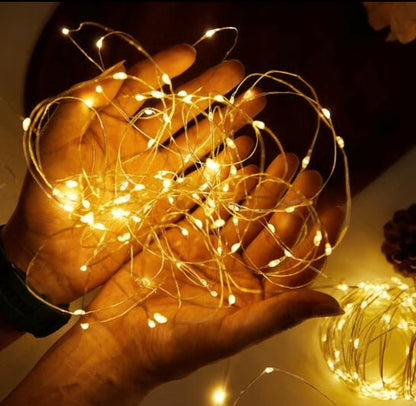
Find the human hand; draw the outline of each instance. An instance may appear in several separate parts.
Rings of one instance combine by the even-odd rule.
[[[38,292],[46,295],[55,304],[70,302],[105,282],[130,256],[132,247],[120,242],[116,237],[124,231],[112,222],[112,234],[106,233],[106,241],[102,241],[102,230],[91,228],[91,222],[84,223],[74,216],[79,206],[87,214],[82,201],[88,193],[92,194],[100,176],[103,183],[99,199],[114,201],[120,194],[115,176],[115,168],[122,163],[130,172],[156,174],[162,170],[176,172],[186,169],[186,164],[178,158],[184,137],[179,137],[171,149],[165,149],[153,157],[154,151],[148,149],[150,140],[156,140],[162,145],[172,134],[178,132],[202,110],[206,108],[208,102],[201,102],[196,111],[188,110],[186,120],[181,117],[179,107],[171,118],[170,126],[162,131],[160,117],[130,119],[144,102],[133,96],[161,88],[165,83],[160,81],[163,72],[173,79],[191,66],[195,58],[195,52],[191,46],[180,45],[162,52],[154,57],[154,61],[145,60],[128,69],[129,79],[117,80],[112,77],[115,72],[125,72],[121,63],[90,82],[76,86],[64,95],[52,117],[41,131],[39,145],[38,168],[31,164],[32,171],[26,177],[15,213],[4,229],[2,235],[6,253],[11,262],[24,271],[28,271],[28,284]],[[199,96],[211,94],[225,94],[237,85],[243,77],[243,67],[236,61],[226,61],[180,87],[189,93],[198,91]],[[198,150],[197,155],[202,156],[218,146],[211,144],[198,148],[209,130],[204,120],[199,126],[199,131],[187,138],[185,147]],[[149,229],[155,221],[160,221],[160,215],[166,208],[166,202],[161,201],[146,217],[147,225],[142,228],[142,235],[135,240],[134,253],[139,251]],[[262,97],[244,104],[241,109],[249,116],[253,116],[265,106]],[[69,188],[66,183],[69,179],[84,184],[82,192]],[[242,117],[232,122],[229,129],[234,131],[246,123]],[[149,176],[141,182],[146,186],[155,180]],[[89,267],[87,272],[79,271],[86,263]],[[47,194],[33,177],[38,177]],[[97,92],[97,86],[101,86],[101,92]],[[197,184],[201,179],[193,179]]]
[[[284,254],[261,221],[240,222],[237,227],[232,220],[232,216],[228,216],[221,232],[224,246],[233,246],[237,234],[244,234],[241,248],[225,259],[226,270],[220,270],[213,265],[210,272],[205,268],[204,276],[209,288],[194,282],[188,273],[175,269],[175,265],[148,250],[137,255],[131,264],[124,267],[110,279],[91,304],[89,310],[93,312],[81,321],[90,324],[90,328],[83,332],[77,325],[72,334],[84,337],[86,350],[100,358],[100,365],[105,365],[100,374],[111,374],[114,386],[103,390],[102,395],[111,405],[111,399],[134,397],[134,388],[140,387],[145,392],[166,381],[179,378],[208,363],[227,356],[311,317],[339,314],[341,310],[335,300],[328,295],[306,288],[292,288],[308,284],[317,274],[325,262],[325,248],[337,240],[343,221],[343,211],[333,207],[325,209],[318,218],[311,220],[307,207],[301,205],[292,212],[278,211],[267,221],[274,225],[281,245],[293,254],[263,274],[251,272],[252,265],[260,268],[266,266],[271,260]],[[302,198],[317,204],[315,197],[322,185],[321,177],[314,171],[302,171],[296,178],[290,191],[285,184],[264,183],[258,188],[252,178],[236,189],[235,200],[238,201],[243,190],[252,190],[242,205],[270,208],[278,202],[283,207],[287,207]],[[171,228],[165,235],[162,244],[171,245],[184,264],[207,260],[208,252],[204,235],[189,226],[190,234],[184,237],[177,228]],[[266,170],[269,175],[289,181],[297,171],[297,160],[292,154],[280,154]],[[220,277],[227,279],[226,272],[232,280],[233,303],[227,303],[229,290],[221,284]],[[320,243],[316,245],[316,231],[318,227],[326,232]],[[204,222],[205,214],[200,209],[193,214]],[[87,376],[89,365],[81,368],[81,376]],[[123,395],[110,392],[123,387]],[[247,167],[244,173],[255,172],[255,168]],[[149,328],[148,321],[154,321],[155,328]],[[65,343],[70,346],[71,338]],[[219,295],[211,295],[214,290]],[[225,303],[220,303],[222,295]]]

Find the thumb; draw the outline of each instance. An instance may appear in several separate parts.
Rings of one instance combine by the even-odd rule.
[[[307,319],[314,317],[318,317],[333,316],[342,314],[343,312],[337,301],[332,297],[323,293],[309,289],[303,289],[291,290],[263,301],[252,304],[241,309],[229,316],[227,322],[223,323],[223,328],[227,330],[226,334],[231,338],[227,342],[232,342],[238,346],[237,351],[247,346],[267,338],[277,333],[292,327]]]

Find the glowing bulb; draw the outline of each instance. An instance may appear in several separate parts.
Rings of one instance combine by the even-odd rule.
[[[114,198],[114,203],[117,204],[122,204],[126,203],[130,200],[131,196],[130,194],[126,194],[126,195],[121,196],[115,199]]]
[[[78,186],[78,182],[74,180],[67,180],[65,183],[65,185],[69,188],[74,188]]]
[[[167,323],[168,319],[163,315],[159,313],[154,313],[154,315],[153,315],[156,322],[160,324],[164,324]]]
[[[74,210],[74,206],[68,204],[64,204],[62,207],[65,211],[69,212],[73,212]]]
[[[185,97],[187,96],[187,92],[185,90],[181,90],[176,94],[180,97]]]
[[[131,234],[127,232],[123,234],[118,236],[117,239],[121,242],[125,242],[129,240],[130,240],[131,236]]]
[[[328,119],[330,119],[331,115],[329,110],[325,108],[321,108],[323,109],[321,110],[324,116]]]
[[[225,98],[221,95],[216,95],[212,98],[216,101],[219,102],[224,102],[225,100]]]
[[[211,29],[207,31],[206,30],[205,37],[209,38],[213,36],[217,30],[215,29]]]
[[[273,372],[274,370],[274,368],[272,367],[266,367],[264,371],[266,374],[269,374]]]
[[[68,35],[69,33],[70,32],[68,28],[64,27],[61,31],[63,35]]]
[[[219,388],[215,388],[212,393],[212,401],[215,406],[220,406],[224,405],[225,402],[227,397],[227,393],[225,389],[222,387],[217,387]]]
[[[340,148],[344,148],[345,144],[345,143],[342,137],[338,136],[337,135],[336,140]]]
[[[194,222],[199,229],[202,229],[203,228],[203,224],[201,220],[199,219],[194,219]]]
[[[155,328],[156,326],[156,322],[153,320],[149,319],[148,322],[148,326],[151,328]]]
[[[224,226],[225,224],[225,220],[220,218],[220,219],[215,220],[212,227],[215,228],[219,228]]]
[[[229,305],[234,305],[236,303],[236,299],[235,295],[231,294],[230,294],[228,298],[228,301]]]
[[[189,231],[185,228],[181,228],[181,231],[182,235],[187,236],[189,235]]]
[[[86,311],[85,313],[85,310],[81,309],[77,309],[72,313],[75,315],[85,315]]]
[[[112,75],[113,79],[118,80],[123,80],[127,79],[128,76],[127,75],[125,72],[119,71],[121,72],[117,72]]]
[[[231,148],[231,149],[235,149],[236,148],[236,144],[235,143],[231,138],[227,137],[226,140],[226,142],[227,146]]]
[[[302,167],[303,169],[307,167],[310,161],[310,156],[305,156],[302,161]]]
[[[94,221],[94,213],[92,212],[90,212],[80,218],[81,222],[88,224],[93,225]]]
[[[267,223],[267,226],[269,230],[273,233],[277,232],[276,231],[276,229],[274,225],[270,223]]]
[[[326,243],[325,246],[325,254],[328,256],[332,254],[332,248],[330,244],[328,243]]]
[[[209,157],[206,161],[206,164],[207,168],[213,171],[218,171],[219,167],[220,169],[220,164],[212,159],[210,158]]]
[[[315,246],[319,246],[321,242],[322,238],[322,232],[319,230],[318,230],[315,235],[314,238],[314,244]]]
[[[149,140],[147,144],[147,148],[150,148],[156,143],[155,139],[149,139]]]
[[[163,82],[164,83],[168,85],[172,84],[171,83],[171,82],[170,78],[168,74],[164,73],[161,78]]]
[[[231,247],[231,252],[233,253],[237,252],[240,248],[241,247],[241,243],[240,242],[233,244]]]
[[[146,97],[141,94],[137,94],[134,96],[137,101],[141,101],[145,100]]]
[[[156,90],[155,90],[151,92],[152,97],[159,99],[163,98],[164,97],[164,93],[160,91]]]
[[[85,323],[81,323],[80,326],[83,330],[87,330],[90,326],[88,322],[87,324],[85,321]]]
[[[91,99],[84,99],[84,103],[90,108],[94,107],[93,106],[93,100]]]
[[[98,223],[94,224],[94,227],[95,229],[103,231],[107,229],[106,228],[102,223]]]
[[[31,119],[28,117],[27,117],[23,120],[22,124],[23,130],[26,131],[29,129],[31,123]]]
[[[268,267],[272,268],[278,266],[280,263],[280,259],[273,259],[275,260],[271,260],[268,264]]]
[[[257,120],[253,121],[253,126],[258,128],[259,129],[264,129],[265,127],[265,123],[261,121]]]
[[[133,191],[140,191],[144,189],[145,189],[145,185],[143,184],[136,184],[133,189]]]
[[[96,45],[98,49],[101,49],[103,45],[103,38],[99,38],[101,39],[97,40]]]

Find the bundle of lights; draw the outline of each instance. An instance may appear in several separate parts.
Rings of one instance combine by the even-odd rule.
[[[375,284],[371,283],[361,283],[355,287],[349,287],[343,284],[338,287],[345,294],[339,301],[345,312],[342,316],[326,319],[322,326],[321,333],[321,347],[328,366],[336,378],[342,381],[354,390],[368,397],[387,400],[404,399],[416,401],[415,368],[416,361],[414,356],[416,337],[416,324],[414,320],[414,316],[416,309],[416,292],[414,288],[409,286],[397,278],[392,278],[390,283]]]
[[[330,255],[337,242],[331,245],[314,206],[316,199],[332,175],[339,156],[346,172],[346,194],[349,198],[344,142],[335,132],[328,110],[321,106],[312,87],[297,75],[276,71],[246,76],[230,95],[190,93],[174,86],[171,79],[156,63],[137,41],[127,34],[111,30],[96,23],[83,23],[78,29],[63,28],[62,33],[78,47],[88,60],[104,71],[101,53],[110,37],[116,36],[136,49],[139,55],[153,62],[159,83],[153,86],[122,70],[111,73],[111,81],[133,81],[141,84],[142,92],[125,96],[140,102],[141,106],[134,115],[128,114],[107,95],[98,78],[80,84],[66,92],[40,103],[23,123],[25,134],[25,153],[31,173],[49,198],[54,199],[71,221],[73,228],[82,230],[81,247],[91,248],[92,256],[73,272],[92,272],[105,253],[130,252],[131,258],[139,252],[147,251],[160,259],[160,269],[154,271],[151,278],[137,278],[136,282],[151,293],[158,290],[182,300],[180,283],[173,283],[174,289],[168,289],[160,282],[163,272],[176,282],[179,275],[190,283],[200,286],[207,294],[217,299],[217,307],[235,304],[237,291],[251,292],[250,288],[234,280],[232,270],[227,268],[227,261],[243,254],[245,233],[250,223],[259,223],[276,245],[276,252],[283,252],[264,265],[244,264],[249,271],[280,286],[285,286],[284,279],[291,275],[290,268],[282,276],[278,266],[289,259],[294,262],[293,273],[301,272],[319,258]],[[327,128],[334,151],[328,178],[324,180],[321,190],[312,199],[304,196],[285,176],[277,177],[266,172],[265,136],[274,145],[275,153],[284,152],[279,139],[267,124],[246,114],[241,106],[252,98],[281,94],[295,96],[306,103],[315,113],[316,120],[306,156],[301,157],[301,172],[308,169],[321,127]],[[81,170],[56,180],[43,170],[42,137],[57,106],[68,101],[81,103],[90,112],[97,149],[90,151],[81,133],[73,158]],[[276,213],[292,213],[301,207],[307,211],[298,240],[314,230],[314,248],[299,259],[281,240],[272,219]],[[125,126],[115,149],[107,143],[108,120],[102,118],[102,109],[95,107],[95,98],[105,100],[124,121]],[[87,26],[95,27],[103,33],[94,40],[99,57],[95,60],[78,45],[72,34]],[[184,260],[178,253],[174,242],[179,238],[190,238],[204,242],[204,248],[209,255]],[[242,153],[232,124],[237,120],[244,120],[255,146],[250,153]],[[251,196],[268,187],[286,191],[272,207],[258,206]],[[234,32],[237,41],[237,30],[231,26],[208,31],[196,42],[195,46],[223,31]],[[252,90],[264,80],[275,83],[278,90],[261,94]],[[158,132],[147,133],[145,129],[147,120],[158,123]],[[255,155],[260,158],[255,172],[248,170],[248,161]],[[234,229],[235,239],[231,242],[222,236],[226,227]],[[296,196],[289,204],[283,199],[289,190]],[[179,118],[182,126],[180,134],[171,127]],[[125,151],[135,138],[135,150]],[[90,89],[87,97],[78,96],[84,89]],[[76,314],[83,314],[83,309],[78,309]],[[300,89],[308,89],[307,95]],[[189,140],[198,139],[198,144]]]

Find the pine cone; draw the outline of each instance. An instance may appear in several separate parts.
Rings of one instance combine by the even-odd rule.
[[[393,264],[395,270],[404,276],[408,276],[416,278],[416,204],[412,204],[407,210],[399,210],[394,213],[393,219],[384,225],[384,241],[381,248],[389,263]]]

